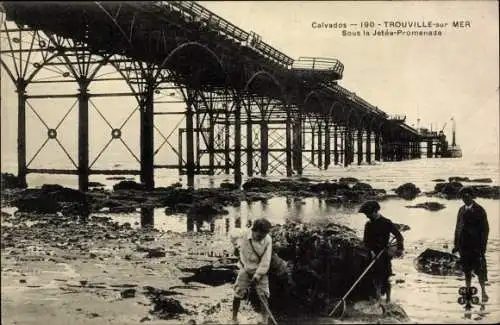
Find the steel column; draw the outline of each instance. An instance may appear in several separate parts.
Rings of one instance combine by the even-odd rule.
[[[341,164],[345,164],[345,138],[346,134],[344,130],[343,132],[341,129],[340,136],[340,149],[341,147],[340,162]]]
[[[325,123],[325,158],[324,169],[327,170],[331,162],[331,154],[330,147],[331,143],[330,131],[330,127],[329,123]]]
[[[360,165],[362,164],[363,156],[363,130],[360,128],[359,127],[357,134],[357,164]]]
[[[318,123],[318,167],[321,169],[323,165],[323,131],[321,123]]]
[[[194,149],[194,139],[193,116],[194,115],[193,108],[193,103],[191,99],[188,103],[186,115],[186,156],[187,180],[187,184],[189,188],[193,188],[194,186],[195,164]]]
[[[366,161],[369,165],[371,162],[371,131],[372,130],[368,129],[366,131]]]
[[[339,162],[338,145],[338,129],[337,124],[334,124],[334,149],[333,147],[334,155],[334,163],[336,166]]]
[[[79,108],[78,109],[78,118],[79,116],[78,125],[78,168],[79,190],[84,192],[88,191],[89,177],[89,120],[88,103],[89,99],[88,88],[90,81],[85,78],[80,78],[78,81],[79,88],[78,99]]]
[[[267,121],[263,120],[262,120],[260,124],[260,128],[261,146],[260,150],[261,158],[261,173],[262,177],[267,175],[268,165],[269,160],[268,159],[268,149],[269,151],[268,144],[268,128]]]
[[[302,175],[302,121],[302,117],[300,111],[297,116],[297,120],[294,121],[293,129],[294,147],[294,153],[295,171],[296,169],[298,175]]]
[[[351,138],[350,131],[347,127],[344,132],[344,139],[345,137],[344,146],[344,167],[347,167],[350,163],[350,155],[351,147],[350,149],[351,142]]]
[[[252,124],[251,115],[249,111],[248,113],[246,127],[247,142],[246,146],[247,156],[247,176],[250,176],[249,177],[253,176],[253,149],[252,128]]]
[[[215,140],[215,123],[212,110],[209,110],[208,114],[209,116],[209,137],[208,141],[209,161],[209,175],[214,175],[215,157],[215,144],[214,146]]]
[[[311,162],[314,166],[315,164],[315,155],[316,157],[315,144],[316,140],[315,133],[315,129],[313,126],[311,129]]]
[[[140,114],[140,127],[141,131],[140,135],[141,167],[141,171],[140,178],[146,189],[150,190],[154,188],[154,120],[153,122],[154,114],[154,87],[152,82],[148,82],[144,95],[141,101]],[[189,144],[188,149],[189,151]]]
[[[18,78],[16,84],[16,91],[18,95],[18,125],[17,142],[17,146],[18,174],[18,180],[22,187],[27,187],[26,174],[27,176],[26,155],[26,90],[27,84],[25,80],[21,78]]]
[[[375,149],[374,147],[375,153],[375,161],[380,161],[381,159],[381,152],[380,143],[381,139],[380,134],[379,132],[375,132]]]
[[[286,126],[285,130],[286,134],[286,173],[287,177],[291,177],[293,175],[292,154],[292,148],[291,129],[292,123],[291,114],[289,109],[286,109]]]
[[[225,173],[227,176],[230,172],[230,124],[229,120],[230,112],[229,112],[226,107],[225,116],[225,130],[224,128],[225,134],[225,142],[224,140],[225,146],[225,153],[224,151],[225,159]]]
[[[234,176],[235,184],[240,185],[242,184],[241,165],[241,103],[239,98],[237,98],[235,104],[234,115],[235,113],[235,133],[234,144],[235,148],[234,155]]]

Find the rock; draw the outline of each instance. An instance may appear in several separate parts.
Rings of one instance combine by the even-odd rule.
[[[426,202],[424,203],[419,203],[415,205],[411,206],[405,206],[408,208],[422,208],[431,211],[437,211],[445,208],[446,206],[443,204],[436,202]]]
[[[414,199],[420,192],[420,189],[416,187],[413,183],[405,183],[394,190],[398,196],[405,199],[410,200]]]
[[[383,310],[383,315],[384,319],[393,319],[399,322],[405,322],[409,321],[409,318],[407,314],[401,306],[397,304],[391,303],[387,304],[383,304],[382,306]]]
[[[56,201],[60,202],[85,203],[87,199],[87,195],[81,191],[69,188],[67,188],[57,184],[44,184],[41,188],[42,193],[46,193],[52,196]]]
[[[41,193],[36,195],[28,194],[30,192],[26,192],[27,194],[23,195],[14,201],[13,205],[18,208],[18,212],[27,212],[47,214],[54,214],[61,210],[61,206],[53,197],[48,194]]]
[[[356,183],[360,181],[356,178],[352,177],[343,177],[339,179],[339,183]]]
[[[106,185],[99,182],[89,182],[88,185],[90,187],[103,187]]]
[[[113,207],[109,207],[109,212],[112,213],[135,213],[136,211],[136,207],[128,206],[111,206]]]
[[[122,290],[120,293],[121,297],[125,299],[126,298],[131,298],[135,297],[136,291],[136,289],[132,288],[127,288],[129,289]]]
[[[112,177],[107,177],[106,180],[126,180],[127,178],[123,176],[110,176]]]
[[[467,182],[471,180],[467,177],[449,177],[448,180],[450,183],[455,182]]]
[[[26,188],[27,185],[23,182],[16,176],[14,174],[8,173],[1,173],[0,176],[0,187],[3,191],[5,189]]]
[[[434,179],[431,181],[436,182],[446,182],[446,180],[444,179]]]
[[[180,270],[184,272],[190,272],[195,273],[191,276],[185,277],[180,278],[184,283],[195,282],[213,286],[217,286],[222,285],[228,283],[233,283],[236,279],[237,274],[238,270],[238,258],[231,259],[220,259],[215,263],[192,269],[188,268],[181,268]]]
[[[319,312],[327,308],[330,303],[327,297],[342,297],[350,286],[363,271],[369,263],[370,255],[354,231],[347,227],[335,224],[317,225],[288,223],[284,225],[273,227],[271,234],[273,241],[273,249],[279,257],[288,263],[292,280],[296,284],[293,295],[290,291],[290,286],[283,282],[270,279],[271,301],[271,309],[280,313],[294,315],[298,314]],[[376,292],[369,274],[366,276],[351,293],[350,298],[354,301],[366,300]]]
[[[176,294],[171,292],[151,287],[144,287],[145,290],[144,295],[150,299],[154,306],[152,311],[149,312],[155,315],[161,319],[170,319],[175,317],[180,314],[187,314],[188,312],[180,303],[178,300],[166,297],[167,295]]]
[[[145,189],[145,185],[134,181],[132,181],[125,180],[113,185],[113,190],[117,191],[118,190],[129,190],[144,191]]]
[[[239,188],[239,186],[238,185],[234,183],[223,182],[220,184],[220,188],[231,190],[238,190]]]
[[[471,187],[475,195],[475,196],[484,198],[495,199],[500,199],[500,186],[494,186],[478,185],[469,186]]]
[[[332,183],[327,181],[327,182],[318,183],[316,184],[312,184],[309,186],[309,190],[313,192],[318,193],[324,192],[328,194],[329,195],[333,195],[337,193],[337,191],[346,190],[350,190],[349,184],[345,182],[341,183]]]
[[[436,275],[446,276],[453,275],[462,275],[462,272],[459,257],[449,253],[435,250],[433,249],[427,249],[422,253],[414,260],[414,264],[417,270],[417,271],[429,274]]]
[[[361,191],[370,191],[372,190],[372,186],[371,185],[366,183],[359,182],[353,185],[352,190]]]
[[[494,181],[490,178],[476,178],[478,179],[474,179],[470,180],[470,182],[483,183],[491,183]]]
[[[456,198],[460,190],[463,186],[461,183],[457,182],[450,182],[448,183],[440,183],[436,184],[435,189],[436,191],[441,193],[445,195],[448,198]]]
[[[245,191],[254,190],[259,190],[261,191],[267,188],[268,189],[274,189],[274,185],[273,182],[264,179],[258,178],[252,178],[245,182],[242,186],[242,187]]]
[[[191,207],[188,212],[188,217],[203,217],[208,220],[217,215],[225,215],[229,213],[222,206],[211,199],[205,199],[200,201],[195,202]]]
[[[137,251],[142,252],[147,252],[146,257],[149,258],[158,258],[165,257],[166,255],[166,253],[163,247],[148,247],[137,245],[136,248]]]
[[[246,195],[246,200],[249,202],[261,201],[266,202],[271,196],[265,193],[253,192],[247,192]]]

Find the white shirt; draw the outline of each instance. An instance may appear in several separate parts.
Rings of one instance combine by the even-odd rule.
[[[233,245],[239,247],[241,266],[249,273],[255,273],[263,275],[268,273],[272,254],[272,240],[269,234],[266,235],[263,240],[259,242],[252,239],[252,233],[251,229],[245,229],[238,232],[234,232],[230,235],[230,239]],[[260,257],[260,263],[259,260],[259,255]]]

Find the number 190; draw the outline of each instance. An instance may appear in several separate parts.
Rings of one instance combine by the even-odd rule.
[[[375,23],[372,21],[363,21],[365,22],[361,22],[361,24],[360,24],[362,28],[373,28],[375,27]]]

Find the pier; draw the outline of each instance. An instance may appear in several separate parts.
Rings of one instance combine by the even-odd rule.
[[[138,175],[148,190],[155,187],[155,169],[173,169],[186,176],[188,187],[193,187],[196,175],[233,175],[235,184],[241,185],[243,177],[278,175],[288,176],[302,175],[304,168],[328,169],[335,165],[368,164],[378,161],[398,161],[421,158],[422,146],[426,145],[427,157],[440,157],[444,135],[430,132],[423,133],[405,124],[405,116],[391,116],[339,84],[344,72],[344,66],[338,59],[314,57],[292,58],[263,41],[261,36],[238,27],[194,2],[188,1],[127,2],[31,3],[5,1],[0,4],[0,59],[1,67],[15,86],[16,94],[6,94],[17,98],[17,145],[18,177],[24,184],[28,173],[65,174],[77,175],[80,190],[88,191],[90,175]],[[111,143],[120,143],[138,164],[136,169],[100,168],[96,165]],[[32,163],[49,143],[54,143],[63,150],[73,168],[33,168]],[[28,111],[46,127],[41,146],[28,155],[26,143]],[[60,128],[71,111],[77,111],[76,135],[77,150],[73,153],[62,140]],[[68,103],[57,125],[48,124],[38,111],[40,106],[55,102]],[[109,107],[106,103],[112,103],[113,112],[131,111],[129,116],[118,126],[109,119]],[[90,122],[92,116],[100,116],[110,128],[106,130],[94,128]],[[91,150],[91,137],[108,138],[107,144],[97,150]],[[131,136],[124,137],[130,119],[137,114],[139,122]],[[122,91],[108,91],[103,85],[121,81]],[[167,123],[171,128],[173,116],[182,119],[168,135],[165,129]],[[132,136],[140,143],[136,151],[128,142]],[[124,107],[123,101],[135,103],[132,108]],[[175,161],[165,161],[166,154],[176,157]]]

